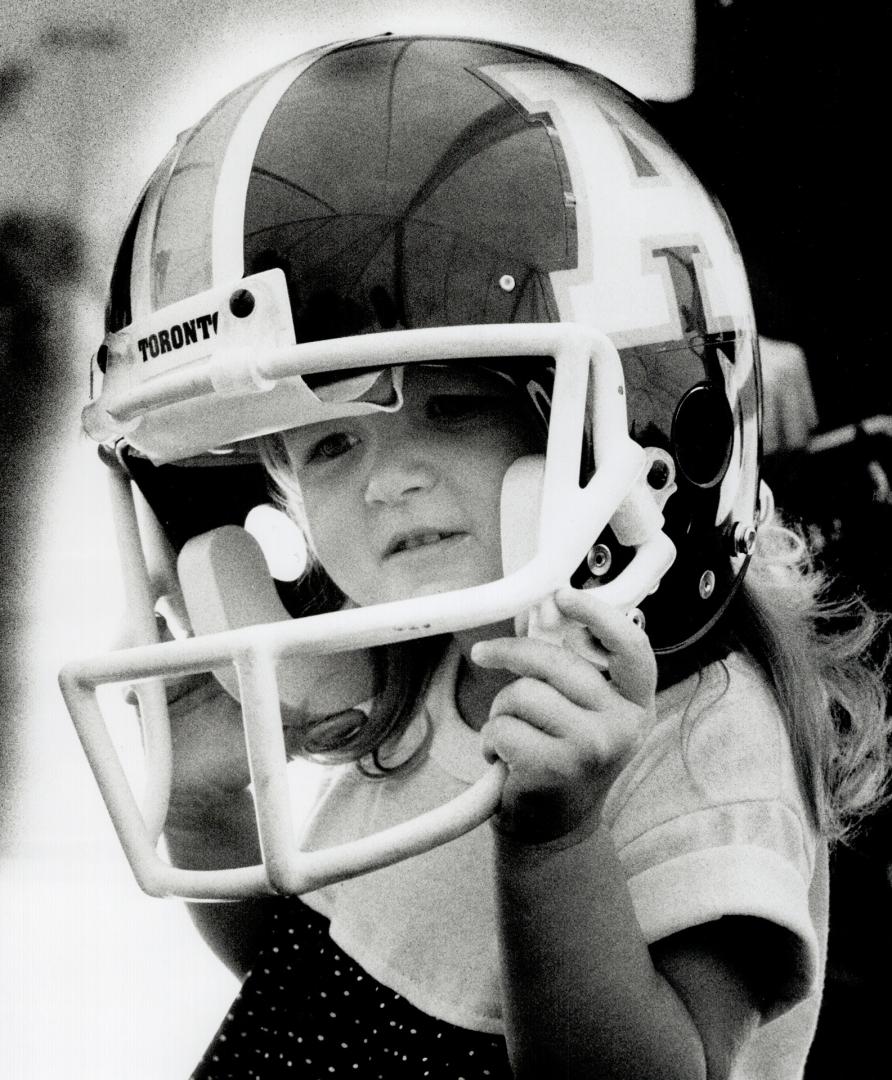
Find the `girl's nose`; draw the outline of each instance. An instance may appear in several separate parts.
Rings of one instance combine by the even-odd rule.
[[[431,489],[436,484],[436,472],[433,462],[408,445],[396,450],[393,446],[382,449],[370,464],[365,490],[365,500],[367,504],[398,504],[414,494]]]

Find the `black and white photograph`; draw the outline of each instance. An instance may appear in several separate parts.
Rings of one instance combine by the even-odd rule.
[[[25,1],[0,15],[0,485],[3,655],[0,672],[0,1076],[14,1080],[879,1080],[889,1072],[885,1014],[892,984],[892,387],[887,310],[889,198],[883,174],[889,13],[863,5],[831,9],[797,0],[357,0]]]

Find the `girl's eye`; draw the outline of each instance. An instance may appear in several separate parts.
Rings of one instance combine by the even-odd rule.
[[[318,441],[310,447],[306,457],[307,462],[333,460],[347,453],[359,442],[357,437],[344,432],[333,432]]]

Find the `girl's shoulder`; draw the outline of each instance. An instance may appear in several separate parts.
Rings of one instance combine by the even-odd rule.
[[[798,817],[801,807],[798,779],[782,710],[764,673],[746,655],[735,653],[657,695],[656,717],[638,749],[611,789],[605,808],[615,817],[628,805],[649,803],[648,817],[703,812],[711,808],[763,801],[779,801],[789,805]]]
[[[686,712],[694,705],[731,712],[746,700],[755,701],[764,713],[780,715],[780,706],[764,672],[755,661],[744,652],[732,651],[719,660],[710,662],[693,674],[659,691],[656,702],[658,719],[670,718]]]

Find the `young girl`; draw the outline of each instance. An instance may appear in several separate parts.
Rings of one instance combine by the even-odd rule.
[[[302,843],[320,848],[383,829],[460,794],[496,759],[508,772],[493,824],[410,860],[299,897],[192,906],[198,929],[245,983],[195,1077],[577,1077],[790,1080],[801,1075],[817,1016],[826,947],[827,849],[874,803],[886,766],[880,677],[864,659],[876,629],[870,613],[828,605],[803,543],[764,507],[757,540],[748,521],[757,501],[758,378],[745,285],[725,220],[624,93],[593,74],[532,53],[477,42],[381,39],[320,51],[229,97],[162,168],[136,212],[112,280],[106,379],[164,378],[189,346],[186,297],[226,264],[238,199],[249,273],[283,273],[296,341],[465,323],[579,321],[601,327],[619,346],[630,429],[652,456],[648,482],[677,551],[676,563],[641,607],[647,625],[602,601],[597,586],[630,557],[616,517],[569,586],[554,596],[564,630],[548,637],[516,635],[509,621],[376,649],[372,701],[352,702],[318,723],[286,714],[288,749],[331,762]],[[240,442],[255,447],[313,553],[299,602],[326,611],[471,589],[502,577],[500,502],[505,475],[518,459],[544,451],[553,366],[547,358],[401,363],[305,381],[330,414],[308,421],[246,360],[244,348],[205,392],[203,367],[139,417],[106,395],[103,438],[117,421],[133,474],[146,488],[152,468]],[[211,676],[182,685],[171,703],[175,771],[165,837],[175,864],[202,870],[261,861],[240,708]],[[256,280],[249,276],[224,310],[191,321],[222,336],[253,314]],[[137,291],[153,279],[153,330],[139,337]],[[583,486],[599,466],[584,441],[580,460],[566,463]],[[184,411],[195,392],[209,395],[204,429]],[[250,123],[261,125],[249,171],[240,167]],[[208,175],[217,183],[213,200],[195,193]]]
[[[872,632],[869,618],[850,634],[816,634],[819,579],[804,568],[805,550],[794,533],[768,523],[727,625],[728,658],[654,696],[656,665],[645,635],[634,622],[597,602],[596,591],[568,590],[555,598],[563,614],[586,627],[609,652],[608,677],[568,648],[513,636],[508,626],[461,633],[430,650],[445,652],[424,700],[432,741],[408,730],[379,775],[337,767],[307,834],[313,847],[373,831],[439,801],[482,773],[485,758],[505,760],[510,773],[490,839],[482,830],[411,862],[296,899],[193,908],[200,929],[246,983],[196,1076],[302,1075],[537,1076],[556,1066],[569,1076],[798,1076],[817,1014],[826,927],[826,844],[869,804],[881,762],[869,719],[880,715],[880,688],[858,659]],[[316,555],[341,591],[365,604],[479,583],[499,574],[498,495],[504,469],[537,440],[518,392],[495,374],[419,366],[405,373],[403,408],[397,413],[285,432],[274,448],[289,464],[287,496],[299,494]],[[203,868],[259,861],[238,709],[222,691],[207,684],[175,703],[178,763],[189,776],[167,834],[179,863]],[[418,547],[394,541],[410,534]]]

